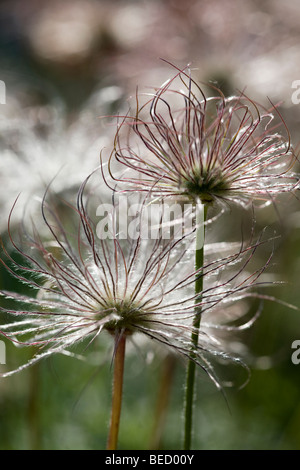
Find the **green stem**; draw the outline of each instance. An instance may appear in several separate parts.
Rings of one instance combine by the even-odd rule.
[[[126,339],[126,335],[122,334],[121,336],[117,335],[115,337],[115,348],[114,369],[113,386],[112,401],[111,418],[109,434],[107,444],[107,450],[116,450],[117,448],[120,420],[122,400],[123,379],[124,371],[125,351]]]
[[[194,399],[195,377],[196,364],[194,360],[195,354],[192,352],[187,369],[186,384],[185,407],[185,418],[184,441],[184,450],[190,450],[191,446],[192,435],[193,403]],[[203,268],[204,256],[204,238],[205,226],[199,225],[196,230],[196,239],[195,262],[195,270],[197,273],[195,277],[195,303],[199,304],[202,298],[203,284],[203,276],[201,270]],[[192,349],[195,350],[198,344],[199,332],[201,316],[201,307],[195,305],[195,315],[193,321],[193,331],[191,337],[191,341]],[[205,204],[204,207],[203,222],[205,222],[207,214],[207,207]],[[198,242],[202,237],[202,243]],[[198,226],[198,221],[196,217],[196,222]]]

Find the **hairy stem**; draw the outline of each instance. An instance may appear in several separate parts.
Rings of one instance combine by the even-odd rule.
[[[201,302],[203,287],[203,276],[201,270],[203,266],[204,256],[204,238],[205,226],[199,222],[201,222],[200,217],[202,217],[202,222],[205,222],[207,213],[207,206],[203,205],[199,212],[197,209],[196,224],[197,224],[196,233],[195,267],[197,273],[195,277],[195,303],[198,304]],[[190,450],[191,446],[192,436],[193,412],[194,391],[195,385],[195,375],[196,365],[193,359],[194,354],[192,353],[187,369],[186,382],[185,407],[185,417],[184,440],[184,450]],[[191,343],[193,351],[197,347],[198,343],[199,332],[201,316],[201,307],[195,305],[195,315],[193,321],[193,331],[191,337]]]
[[[112,398],[111,418],[109,433],[107,444],[107,450],[116,450],[117,448],[119,430],[121,410],[124,368],[126,338],[125,333],[120,335],[122,336],[116,335],[115,338],[115,346],[114,369]]]

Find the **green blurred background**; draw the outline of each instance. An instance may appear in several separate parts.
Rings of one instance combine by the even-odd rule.
[[[89,113],[89,132],[109,132],[99,125],[98,116],[124,109],[128,97],[135,94],[136,87],[158,86],[173,74],[173,70],[161,61],[161,57],[182,67],[189,63],[196,68],[195,77],[204,82],[213,81],[227,94],[243,89],[253,98],[268,104],[267,97],[274,103],[282,102],[280,110],[290,130],[292,142],[296,147],[299,139],[300,104],[292,103],[293,82],[300,79],[300,6],[297,0],[242,1],[232,0],[99,1],[83,0],[65,1],[9,0],[0,3],[0,79],[6,83],[6,104],[0,104],[4,121],[21,113],[24,127],[33,114],[47,127],[43,119],[45,109],[63,109],[67,124],[72,125],[85,112]],[[244,389],[233,387],[226,392],[226,400],[202,372],[198,373],[194,442],[194,449],[300,449],[300,366],[292,363],[292,342],[300,338],[299,313],[279,304],[266,301],[263,313],[252,328],[244,334],[243,341],[247,344],[251,377]],[[108,351],[109,339],[102,338],[92,347],[93,359],[91,363],[57,355],[15,376],[0,381],[0,449],[105,449],[110,411],[111,389],[111,359]],[[147,449],[154,445],[167,450],[181,448],[182,407],[185,366],[179,361],[174,369],[172,388],[159,444],[153,444],[153,431],[156,401],[162,379],[163,355],[132,351],[127,355],[119,449]],[[299,203],[295,197],[279,201],[277,208],[280,216],[271,208],[258,217],[258,226],[269,225],[282,235],[277,247],[273,270],[286,284],[275,288],[276,297],[299,306],[300,244]],[[19,191],[26,187],[27,178],[14,181],[14,167],[8,173],[2,168],[1,180],[3,213],[12,204]],[[0,365],[2,373],[30,359],[32,351],[18,348],[4,339],[6,347],[6,365]],[[1,285],[3,289],[20,289],[1,267]],[[2,126],[1,149],[11,145]],[[93,155],[97,165],[100,148]]]

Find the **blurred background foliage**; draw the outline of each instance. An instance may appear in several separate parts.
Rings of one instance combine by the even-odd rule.
[[[298,0],[248,0],[241,2],[237,0],[135,0],[75,0],[69,1],[3,0],[0,5],[0,79],[6,83],[6,104],[1,104],[1,160],[6,148],[18,145],[18,133],[13,141],[8,139],[4,123],[17,118],[18,131],[33,121],[34,138],[47,140],[48,123],[60,125],[60,114],[62,109],[68,129],[84,116],[89,116],[87,128],[83,119],[80,133],[75,124],[75,137],[86,139],[84,148],[75,140],[73,147],[69,149],[69,134],[64,138],[64,130],[54,140],[61,139],[65,145],[61,161],[79,148],[83,153],[71,167],[69,177],[81,172],[80,164],[90,147],[90,135],[106,134],[108,143],[113,131],[99,123],[98,116],[126,109],[128,97],[135,94],[136,85],[140,89],[161,85],[174,71],[159,59],[161,57],[182,67],[189,63],[196,69],[194,77],[202,81],[216,83],[227,95],[243,89],[252,98],[267,104],[281,102],[280,110],[290,131],[292,143],[297,147],[299,136],[300,106],[292,102],[292,82],[300,78],[300,6]],[[247,345],[251,376],[246,386],[240,390],[237,385],[227,390],[225,398],[202,372],[198,373],[194,442],[195,449],[300,449],[300,366],[291,363],[292,342],[300,338],[299,312],[278,303],[266,302],[262,314],[252,328],[243,335],[243,342]],[[91,363],[57,355],[15,376],[0,381],[0,449],[104,449],[106,440],[111,398],[111,357],[108,351],[110,343],[102,338],[93,347],[93,359]],[[162,355],[157,353],[152,359],[143,350],[127,356],[119,449],[146,449],[157,445],[162,449],[180,449],[181,436],[184,363],[176,363],[173,376],[173,384],[160,440],[155,441],[153,431],[157,395],[162,381]],[[294,198],[286,198],[257,216],[258,227],[268,226],[282,235],[276,246],[273,270],[286,284],[275,288],[276,297],[299,307],[300,245],[299,202]],[[14,158],[7,173],[8,159],[0,173],[2,216],[1,227],[5,226],[7,213],[19,191],[26,190],[29,176],[21,178]],[[33,354],[27,348],[17,348],[6,340],[6,365],[0,365],[3,372],[23,363]],[[2,289],[22,289],[1,267],[0,280]],[[227,235],[239,233],[240,227],[227,220]],[[91,167],[98,165],[100,148],[95,145]],[[47,157],[39,150],[41,162]],[[54,168],[50,180],[59,168]],[[29,170],[36,171],[33,164]]]

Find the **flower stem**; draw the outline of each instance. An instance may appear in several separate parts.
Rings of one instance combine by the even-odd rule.
[[[30,438],[30,445],[31,450],[41,450],[41,441],[42,433],[40,427],[41,424],[40,421],[39,398],[41,390],[40,389],[40,380],[41,364],[37,363],[30,369],[29,382],[29,390],[28,413],[29,426]]]
[[[121,333],[121,336],[117,335],[115,337],[115,346],[114,369],[112,401],[111,417],[109,434],[107,444],[107,450],[116,450],[117,448],[120,420],[122,400],[123,379],[124,369],[126,335]]]
[[[196,207],[196,239],[195,262],[195,271],[197,272],[195,278],[195,304],[199,304],[201,302],[203,287],[203,276],[201,270],[203,268],[204,254],[204,238],[205,228],[204,224],[207,214],[207,206],[203,205],[202,207]],[[186,384],[185,407],[185,418],[184,441],[184,450],[190,450],[191,446],[192,434],[193,402],[194,398],[195,378],[195,373],[196,365],[193,359],[195,354],[192,352],[187,369]],[[201,307],[197,306],[195,306],[195,315],[193,321],[193,331],[191,337],[191,345],[193,350],[197,348],[201,316]],[[200,217],[202,217],[203,224],[198,224],[201,222]]]
[[[159,382],[158,398],[154,415],[154,421],[152,434],[149,449],[156,450],[161,449],[161,441],[166,419],[166,414],[170,399],[171,390],[174,379],[174,375],[176,367],[176,358],[173,354],[169,354],[164,358],[161,378]]]

